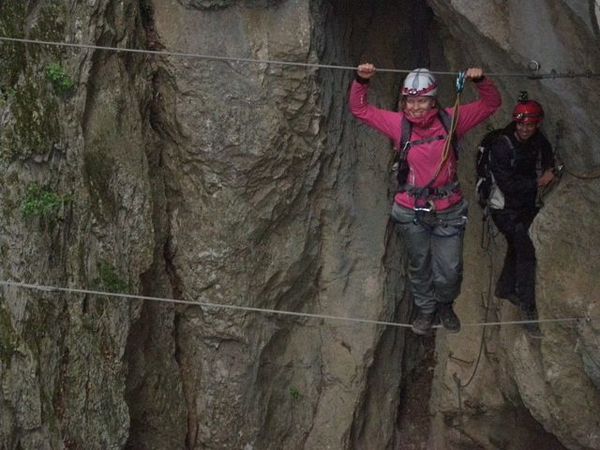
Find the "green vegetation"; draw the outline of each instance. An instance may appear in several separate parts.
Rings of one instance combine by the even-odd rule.
[[[28,187],[25,199],[22,205],[23,218],[30,219],[36,217],[51,223],[54,222],[60,218],[61,210],[63,205],[70,200],[69,197],[61,196],[47,188],[43,188],[36,183],[32,183]]]
[[[12,86],[16,81],[19,73],[26,65],[26,56],[22,44],[8,42],[4,42],[0,47],[0,86]],[[23,36],[27,11],[27,6],[26,2],[16,2],[0,2],[0,34],[4,36]]]
[[[68,76],[63,67],[60,64],[54,63],[48,66],[46,74],[47,75],[47,79],[51,82],[55,92],[59,95],[64,96],[71,94],[73,92],[75,84],[72,79]]]
[[[300,391],[295,387],[290,387],[289,390],[290,395],[293,400],[296,401],[300,399],[301,395]]]
[[[120,278],[115,267],[103,260],[98,266],[98,271],[99,275],[97,279],[94,280],[94,286],[98,289],[109,292],[118,293],[127,293],[129,290],[129,286],[127,282]]]
[[[31,36],[36,39],[51,41],[64,41],[65,31],[65,24],[69,16],[69,12],[63,1],[49,1],[44,4],[37,15],[36,20],[31,30]],[[65,49],[55,48],[41,49],[46,53],[60,54],[65,53]]]
[[[3,88],[0,85],[0,108],[3,108],[10,104],[10,101],[15,98],[16,94],[16,89],[7,87]]]
[[[7,42],[0,44],[0,106],[10,108],[9,122],[5,126],[0,134],[0,159],[6,162],[17,160],[25,160],[35,155],[44,155],[51,151],[60,139],[59,107],[56,97],[52,92],[65,93],[69,91],[69,86],[74,84],[62,68],[47,65],[51,61],[63,61],[68,53],[64,49],[57,47],[27,45],[14,42]],[[18,1],[0,2],[0,35],[6,36],[58,41],[64,40],[65,22],[68,12],[63,2],[51,1],[36,9],[35,16],[31,13],[28,2]]]
[[[43,89],[35,82],[34,78],[28,78],[16,91],[11,107],[14,117],[14,124],[6,129],[2,144],[2,158],[6,160],[27,159],[34,155],[46,155],[60,139],[59,112],[58,105],[55,99],[45,94]]]

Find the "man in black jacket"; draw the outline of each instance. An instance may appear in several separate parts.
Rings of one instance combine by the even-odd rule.
[[[524,99],[517,104],[513,113],[513,122],[504,129],[504,133],[491,144],[491,157],[490,168],[498,187],[504,196],[504,209],[491,209],[491,215],[496,225],[507,241],[507,251],[502,271],[496,285],[496,296],[510,301],[520,307],[522,320],[538,320],[535,299],[535,271],[536,265],[535,248],[529,236],[529,228],[539,209],[536,203],[539,188],[549,185],[554,179],[554,159],[551,145],[540,130],[544,115],[543,107],[536,101]],[[541,337],[541,332],[536,322],[524,325],[531,337]]]

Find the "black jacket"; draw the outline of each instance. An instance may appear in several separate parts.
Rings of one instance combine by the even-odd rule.
[[[505,138],[500,136],[491,143],[491,161],[490,168],[500,189],[505,197],[505,209],[525,209],[536,210],[537,182],[538,177],[546,170],[554,167],[554,159],[551,145],[540,130],[525,142],[518,141],[515,135],[515,125],[512,123],[505,128],[503,133],[511,140],[514,149],[511,149]]]

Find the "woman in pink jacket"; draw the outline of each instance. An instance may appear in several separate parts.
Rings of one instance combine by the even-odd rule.
[[[460,331],[460,321],[453,310],[453,303],[459,294],[462,280],[463,264],[462,254],[464,231],[467,220],[468,205],[462,194],[457,178],[456,152],[446,144],[453,109],[439,110],[437,102],[437,84],[433,75],[426,69],[416,69],[406,77],[402,91],[402,112],[383,110],[369,104],[367,98],[369,81],[377,71],[372,64],[363,64],[358,67],[356,78],[351,87],[349,104],[352,114],[363,122],[390,138],[400,155],[400,183],[392,211],[392,217],[400,225],[407,244],[409,264],[408,272],[411,291],[418,311],[412,325],[413,332],[423,335],[429,333],[437,312],[443,327],[452,332]],[[501,98],[497,89],[479,67],[466,70],[466,78],[473,81],[479,92],[480,100],[460,106],[455,134],[457,139],[492,115],[501,106]]]

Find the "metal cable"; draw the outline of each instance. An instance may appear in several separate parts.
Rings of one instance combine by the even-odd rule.
[[[488,223],[488,232],[490,236],[490,244],[486,250],[489,257],[489,272],[487,292],[484,297],[483,291],[481,294],[485,307],[485,311],[484,322],[487,322],[489,314],[491,300],[492,298],[492,287],[494,283],[495,273],[494,259],[495,249],[495,240],[490,229],[491,225]],[[457,374],[458,381],[457,385],[459,389],[464,389],[469,386],[474,379],[479,367],[486,341],[486,335],[485,337],[486,328],[483,326],[478,355],[475,364],[475,366],[471,375],[467,381],[463,385]],[[492,220],[488,218],[488,221]]]
[[[144,54],[208,60],[250,63],[311,68],[317,68],[355,71],[358,67],[352,66],[334,65],[285,61],[235,57],[194,53],[154,50],[127,48],[62,42],[0,36],[0,42],[8,42],[85,49]],[[532,79],[584,78],[600,78],[600,73],[590,71],[577,73],[573,72],[557,72],[553,71],[548,73],[531,72],[527,73],[487,73],[486,75],[497,77],[520,77]],[[376,72],[403,73],[410,73],[412,69],[400,69],[376,68]],[[439,75],[449,75],[456,76],[458,71],[431,71],[431,73]]]
[[[600,178],[600,167],[593,168],[591,171],[586,173],[582,172],[577,172],[570,169],[561,156],[560,151],[560,145],[562,137],[563,136],[565,127],[561,120],[556,123],[555,145],[554,149],[558,170],[558,176],[561,176],[563,171],[568,174],[580,180],[592,180]]]
[[[185,305],[234,310],[259,313],[292,316],[315,319],[335,320],[376,325],[390,326],[406,328],[412,328],[412,324],[350,317],[282,310],[228,304],[224,304],[159,297],[101,291],[86,289],[61,287],[17,282],[4,280],[0,280],[0,286],[4,286],[25,289],[38,290],[48,292],[59,292],[94,295],[133,300],[143,300]],[[463,324],[463,326],[484,326],[511,325],[531,323],[540,323],[563,322],[585,320],[599,320],[600,318],[558,318],[554,319],[540,319],[533,321],[484,322]],[[432,328],[441,328],[441,325],[436,325]]]
[[[599,167],[592,171],[587,173],[583,173],[575,172],[569,169],[563,161],[561,169],[566,173],[580,180],[592,180],[600,178],[600,167]]]

